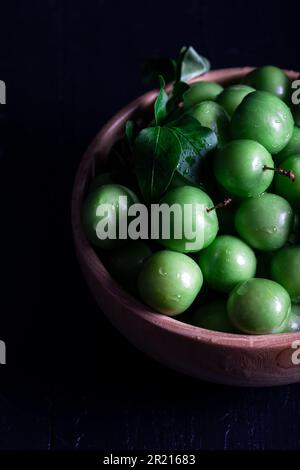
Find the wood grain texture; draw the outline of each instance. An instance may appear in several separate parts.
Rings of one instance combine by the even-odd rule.
[[[126,120],[140,116],[152,105],[157,93],[152,91],[139,98],[123,109],[109,121],[97,135],[84,156],[78,170],[73,191],[72,212],[73,235],[78,259],[86,281],[98,304],[118,330],[137,347],[164,364],[189,375],[224,384],[250,386],[264,386],[285,384],[300,381],[300,367],[292,363],[292,342],[300,338],[300,333],[254,336],[229,334],[210,331],[182,323],[174,319],[154,312],[125,292],[111,277],[85,236],[81,224],[80,216],[83,197],[94,172],[95,164],[104,163],[113,144],[122,134]],[[211,71],[197,80],[213,80],[225,85],[236,82],[252,68],[246,67]],[[292,71],[287,72],[291,78],[296,78],[299,73]]]
[[[99,387],[86,393],[86,387],[81,386],[81,395],[78,386],[76,395],[60,389],[56,402],[56,449],[91,449],[104,450],[111,449],[134,450],[139,449],[154,450],[208,450],[221,449],[225,450],[240,449],[258,450],[269,449],[299,449],[300,424],[297,386],[290,386],[260,389],[237,388],[222,386],[215,386],[195,379],[183,377],[162,367],[156,367],[153,376],[148,378],[148,391],[136,380],[130,395],[123,392],[130,389],[130,385],[118,384],[122,391],[107,397]]]

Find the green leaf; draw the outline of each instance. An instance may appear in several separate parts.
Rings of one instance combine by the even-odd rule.
[[[217,136],[213,131],[200,125],[198,121],[190,116],[186,115],[179,120],[169,125],[177,134],[183,148],[176,170],[187,180],[187,184],[191,183],[198,185],[202,185],[203,182],[201,178],[201,167],[206,156],[217,147]]]
[[[182,81],[179,81],[175,82],[173,87],[172,96],[175,101],[176,104],[179,104],[181,101],[182,103],[184,93],[189,89],[190,89],[190,85]]]
[[[206,73],[210,68],[210,63],[206,58],[198,54],[192,46],[186,47],[186,46],[181,49],[177,60],[165,57],[149,59],[143,64],[143,76],[148,81],[157,80],[160,75],[164,76],[166,81],[169,82],[188,81],[195,77]]]
[[[173,132],[167,127],[156,126],[147,128],[141,131],[135,142],[134,151],[134,170],[137,177],[140,189],[144,199],[148,202],[157,201],[167,188],[172,178],[179,161],[181,150],[180,143],[174,136]]]
[[[175,169],[189,181],[200,183],[200,173],[199,168],[202,160],[209,151],[213,149],[217,141],[215,134],[209,129],[202,127],[197,120],[189,116],[183,116],[180,120],[172,122],[164,126],[149,127],[141,131],[136,139],[133,152],[134,156],[134,169],[142,195],[147,202],[153,201],[157,201],[167,189],[173,177]]]
[[[155,124],[158,125],[166,118],[167,114],[167,105],[168,99],[169,99],[167,94],[165,91],[165,82],[162,76],[159,76],[160,86],[160,91],[155,101],[154,108],[155,120]]]
[[[179,58],[177,62],[176,73],[176,81],[188,81],[197,76],[204,74],[210,70],[210,64],[208,60],[204,57],[198,54],[195,49],[191,46],[187,47],[183,47],[180,52]]]
[[[179,105],[183,100],[183,95],[190,87],[191,86],[184,82],[179,81],[174,83],[173,87],[172,94],[167,104],[167,108],[168,114],[169,119],[173,117],[173,120],[175,117],[175,111],[176,111],[180,112]]]

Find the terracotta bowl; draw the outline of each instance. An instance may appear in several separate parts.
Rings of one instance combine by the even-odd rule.
[[[132,102],[112,118],[97,135],[87,150],[78,169],[74,185],[72,200],[72,224],[76,252],[84,276],[89,287],[99,306],[115,327],[138,348],[167,366],[192,376],[219,383],[243,386],[267,386],[285,384],[300,381],[300,365],[293,365],[292,355],[296,350],[291,348],[293,342],[300,339],[300,333],[278,334],[257,336],[237,335],[211,331],[185,324],[175,319],[156,313],[124,291],[111,276],[104,266],[85,236],[81,225],[80,214],[82,201],[93,174],[95,166],[104,163],[113,144],[123,133],[125,120],[142,116],[153,103],[158,91],[151,91]],[[197,80],[210,80],[226,85],[237,82],[252,68],[247,67],[211,71]],[[298,78],[299,72],[288,71],[290,78]]]

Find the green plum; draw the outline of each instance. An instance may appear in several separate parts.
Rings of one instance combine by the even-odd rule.
[[[270,93],[263,91],[255,91],[246,96],[233,114],[231,124],[231,130],[233,139],[250,139],[258,142],[266,148],[271,154],[280,152],[287,144],[291,138],[294,127],[294,121],[290,110],[286,104],[276,96]]]
[[[192,317],[192,324],[199,327],[204,329],[223,332],[230,333],[235,333],[236,331],[229,319],[226,305],[226,301],[222,300],[215,300],[203,306],[197,308],[194,313]]]
[[[203,283],[203,277],[200,269],[196,262],[188,256],[181,253],[165,250],[151,255],[144,263],[141,270],[138,281],[139,292],[143,301],[155,310],[169,316],[175,316],[185,311],[193,302],[200,291]]]
[[[281,163],[280,168],[292,172],[294,178],[286,178],[279,174],[275,175],[275,189],[276,193],[286,199],[294,206],[298,208],[300,207],[300,154],[289,157]]]
[[[121,185],[115,184],[107,184],[99,187],[90,193],[88,195],[84,202],[82,210],[82,222],[87,237],[91,243],[104,249],[111,249],[119,245],[118,235],[119,219],[127,215],[128,209],[131,205],[138,202],[138,199],[134,193],[129,189]],[[102,239],[99,236],[99,224],[105,225],[106,229],[112,228],[114,238],[109,238],[109,237]],[[127,205],[119,205],[119,200],[120,196],[127,197]],[[104,215],[99,214],[100,209],[105,207],[104,204],[110,206]]]
[[[256,90],[249,86],[241,84],[237,84],[228,87],[221,92],[218,96],[216,100],[227,112],[230,117],[231,117],[236,109],[242,101],[247,95]]]
[[[223,87],[217,83],[205,81],[201,81],[196,83],[191,84],[190,89],[185,92],[183,97],[184,107],[186,109],[190,108],[196,104],[198,104],[203,101],[214,101],[219,94],[223,91]]]
[[[255,276],[257,260],[253,251],[248,245],[238,238],[230,235],[223,235],[217,237],[209,246],[200,253],[199,258],[199,264],[205,280],[212,289],[229,292],[239,283]]]
[[[136,241],[129,241],[125,244],[109,252],[107,259],[106,265],[110,273],[129,291],[133,293],[137,293],[137,282],[140,271],[144,261],[152,254],[152,251],[148,245],[142,241],[138,240]]]
[[[202,126],[209,128],[214,131],[217,136],[219,145],[223,145],[229,139],[230,129],[230,122],[229,117],[227,113],[222,106],[217,103],[213,101],[204,101],[199,104],[194,106],[186,112],[199,121]]]
[[[264,66],[257,68],[249,73],[243,78],[242,82],[247,85],[252,87],[258,90],[269,92],[275,95],[279,98],[285,101],[289,100],[290,92],[290,83],[289,79],[285,73],[279,68],[274,66]]]
[[[291,307],[291,301],[288,292],[279,284],[270,280],[264,279],[253,278],[239,284],[234,288],[229,297],[227,305],[227,309],[230,320],[237,329],[248,334],[263,334],[283,332],[286,327],[290,315]]]
[[[288,322],[284,331],[285,333],[296,332],[300,331],[300,305],[292,305],[291,313],[289,318]]]
[[[293,302],[298,303],[300,302],[300,244],[295,246],[289,246],[282,249],[275,254],[272,260],[271,267],[271,273],[272,279],[281,284],[288,292]]]
[[[218,151],[215,159],[214,170],[216,178],[220,185],[233,195],[242,198],[257,196],[264,192],[270,185],[274,176],[274,172],[269,170],[264,171],[266,167],[273,168],[274,164],[270,153],[260,144],[252,140],[235,140],[228,143]]]
[[[254,198],[250,198],[243,201],[236,212],[235,221],[236,228],[240,236],[253,248],[263,251],[274,251],[282,247],[287,241],[293,227],[294,219],[294,213],[292,208],[286,200],[277,195],[269,193],[265,193],[260,196]]]
[[[190,186],[183,186],[171,190],[166,193],[160,201],[160,205],[165,204],[169,207],[176,205],[182,215],[181,220],[181,224],[174,222],[174,217],[169,217],[168,221],[166,216],[162,218],[162,226],[164,223],[168,225],[167,229],[165,239],[162,235],[159,242],[166,247],[173,250],[183,252],[196,252],[208,246],[215,238],[219,228],[217,215],[215,210],[206,211],[214,206],[213,202],[205,192],[198,188]],[[183,217],[186,210],[185,205],[188,205],[191,211],[190,217]],[[176,232],[181,227],[181,235],[178,239]],[[187,245],[192,243],[192,247]]]
[[[280,164],[289,157],[296,154],[300,154],[300,128],[296,126],[294,126],[293,132],[291,138],[287,144],[283,149],[282,151],[272,157],[277,165]]]

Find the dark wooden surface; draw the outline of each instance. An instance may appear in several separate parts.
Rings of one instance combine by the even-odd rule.
[[[7,105],[1,108],[0,211],[1,215],[1,259],[0,336],[7,344],[7,366],[1,366],[0,425],[0,449],[269,449],[295,449],[300,447],[300,385],[268,389],[241,389],[212,385],[185,377],[166,369],[137,351],[112,328],[95,305],[83,281],[74,256],[70,225],[70,196],[75,171],[85,147],[108,117],[147,88],[140,79],[140,66],[143,58],[155,54],[175,55],[182,44],[192,44],[210,59],[214,68],[269,63],[299,70],[297,3],[292,1],[281,11],[272,3],[253,1],[250,6],[242,2],[174,1],[115,1],[7,0],[1,2],[0,55],[0,78],[7,84]]]

